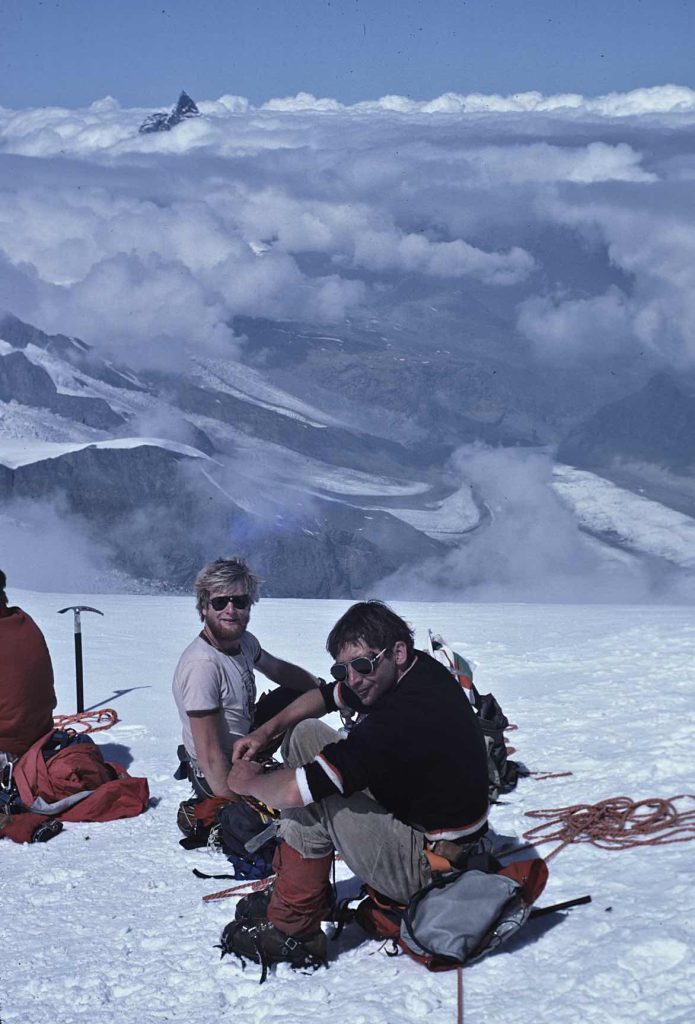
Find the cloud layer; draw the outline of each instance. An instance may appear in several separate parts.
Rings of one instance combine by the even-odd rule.
[[[510,328],[529,344],[538,361],[573,364],[645,349],[655,361],[681,368],[695,365],[695,216],[688,198],[695,169],[692,139],[695,91],[672,85],[594,98],[527,93],[510,97],[448,94],[424,103],[393,95],[349,106],[304,94],[252,107],[242,96],[199,102],[202,115],[162,134],[138,135],[146,110],[124,110],[107,97],[87,109],[0,110],[0,304],[47,330],[71,333],[140,365],[160,366],[182,361],[191,349],[234,357],[239,342],[230,325],[237,314],[338,324],[347,316],[369,316],[376,302],[388,305],[388,289],[401,277],[455,294],[483,288],[490,308],[511,309]],[[562,238],[562,261],[554,258]]]
[[[488,510],[487,523],[466,541],[443,557],[431,559],[411,568],[403,568],[380,584],[378,589],[385,597],[418,600],[462,600],[588,603],[692,602],[695,598],[695,578],[662,562],[643,560],[600,543],[583,532],[577,520],[552,487],[553,463],[548,454],[520,449],[493,449],[477,444],[461,447],[452,458],[452,470],[471,485]]]

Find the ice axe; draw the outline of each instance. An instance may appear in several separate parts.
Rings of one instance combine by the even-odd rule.
[[[59,610],[59,615],[72,610],[74,613],[74,637],[76,681],[77,713],[84,712],[83,673],[82,642],[81,627],[81,612],[92,612],[103,616],[104,613],[97,609],[89,606],[69,606]]]

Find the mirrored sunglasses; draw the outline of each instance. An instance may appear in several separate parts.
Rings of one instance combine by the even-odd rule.
[[[228,595],[212,597],[209,602],[212,608],[216,611],[221,611],[226,607],[228,603],[232,604],[234,608],[239,610],[248,608],[251,602],[250,596],[246,593],[241,595]]]
[[[330,671],[333,677],[337,681],[344,681],[348,675],[348,670],[350,667],[356,672],[364,676],[371,674],[375,669],[377,662],[385,653],[388,648],[385,648],[374,656],[361,656],[344,663],[338,662],[331,666]]]

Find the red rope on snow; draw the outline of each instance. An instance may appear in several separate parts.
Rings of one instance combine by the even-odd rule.
[[[119,720],[117,712],[109,707],[95,710],[80,712],[68,715],[54,715],[54,724],[56,728],[61,729],[70,728],[79,733],[89,733],[111,729]]]
[[[678,801],[695,801],[695,794],[681,794],[670,798],[649,798],[638,801],[623,796],[603,800],[594,805],[579,804],[561,808],[545,809],[526,812],[526,816],[542,820],[542,824],[536,826],[524,833],[522,837],[536,844],[557,840],[561,844],[544,859],[548,861],[567,845],[574,843],[588,843],[597,847],[611,850],[685,842],[695,838],[695,810],[679,811],[676,806]]]
[[[276,875],[274,874],[262,879],[248,880],[223,890],[203,896],[202,898],[203,902],[211,902],[223,899],[229,897],[264,890],[274,882]]]

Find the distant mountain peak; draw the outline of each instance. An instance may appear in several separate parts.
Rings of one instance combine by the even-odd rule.
[[[180,95],[173,113],[179,119],[188,117],[199,116],[201,115],[193,99],[183,90]]]
[[[157,112],[149,115],[140,126],[139,132],[145,134],[164,131],[169,131],[183,120],[201,115],[195,102],[186,92],[182,90],[176,104],[169,114],[162,112]]]

